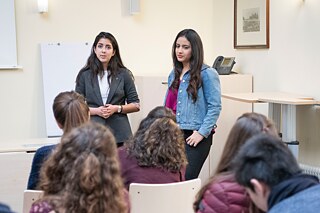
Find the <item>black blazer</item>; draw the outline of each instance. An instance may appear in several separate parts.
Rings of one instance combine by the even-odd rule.
[[[94,108],[102,106],[106,104],[119,105],[123,105],[131,103],[138,103],[140,102],[132,76],[127,69],[120,69],[116,76],[111,78],[111,82],[110,89],[106,103],[103,102],[101,95],[98,81],[98,77],[93,77],[93,73],[91,70],[87,70],[79,74],[79,79],[76,85],[75,91],[84,96],[89,107],[94,107]],[[96,115],[91,116],[91,120],[98,122],[105,125],[110,128],[114,135],[116,139],[117,143],[121,143],[128,139],[132,134],[132,133],[127,114],[115,113],[106,119]]]

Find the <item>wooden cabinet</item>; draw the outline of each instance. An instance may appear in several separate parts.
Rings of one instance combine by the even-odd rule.
[[[6,153],[0,153],[0,166],[1,172],[0,177],[1,183],[0,197],[0,201],[10,206],[13,211],[18,212],[22,212],[23,198],[23,192],[27,187],[27,183],[31,167],[32,160],[35,153],[17,152],[10,152]]]
[[[218,164],[226,141],[228,134],[236,120],[239,116],[246,112],[252,112],[253,105],[250,103],[238,102],[223,98],[222,99],[222,110],[219,118],[217,124],[216,134],[214,135],[213,144],[211,148],[209,159],[209,167],[210,175],[213,174]],[[253,88],[253,80],[252,75],[236,74],[229,75],[220,75],[221,91],[222,93],[237,92],[241,93],[248,92],[252,92]]]
[[[10,206],[14,212],[22,212],[23,204],[23,193],[27,186],[28,179],[35,150],[44,145],[49,145],[58,143],[61,140],[58,138],[38,138],[36,139],[17,140],[9,141],[4,141],[7,143],[1,143],[0,152],[0,184],[1,188],[0,193],[0,201]]]
[[[140,108],[141,108],[139,112],[129,114],[129,118],[132,130],[134,132],[136,131],[140,122],[151,110],[157,106],[163,106],[164,104],[164,100],[167,88],[168,87],[167,82],[167,77],[165,76],[135,76],[135,83],[140,100]]]

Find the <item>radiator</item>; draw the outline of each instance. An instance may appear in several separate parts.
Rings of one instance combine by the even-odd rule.
[[[317,167],[304,164],[299,164],[301,169],[302,169],[303,173],[312,175],[317,176],[320,180],[320,167]]]

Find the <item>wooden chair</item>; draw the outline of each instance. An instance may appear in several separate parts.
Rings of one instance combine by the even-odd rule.
[[[33,203],[42,197],[43,193],[43,191],[37,190],[26,190],[24,191],[23,208],[23,213],[29,213],[30,210]]]
[[[131,205],[131,213],[171,213],[193,213],[193,202],[195,201],[195,197],[197,193],[201,187],[201,181],[200,178],[182,182],[163,184],[146,184],[134,183],[130,184],[129,188],[129,192]]]

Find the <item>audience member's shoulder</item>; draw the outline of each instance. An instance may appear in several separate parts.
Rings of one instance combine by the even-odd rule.
[[[46,145],[48,146],[43,146],[38,149],[37,151],[42,152],[51,151],[57,146],[55,145]]]
[[[320,209],[320,201],[319,203],[320,195],[320,184],[318,184],[302,191],[286,199],[272,207],[268,212],[273,213],[281,212],[282,213],[296,213],[300,212],[307,213],[312,213],[317,212],[317,209]]]
[[[249,198],[244,188],[236,183],[233,175],[220,175],[215,177],[211,183],[208,187],[204,194],[200,204],[200,210],[197,212],[248,212],[249,205]]]
[[[129,154],[128,156],[128,153],[127,149],[123,146],[121,147],[120,147],[116,150],[118,150],[118,155],[120,159],[121,161],[121,159],[128,158]]]
[[[212,182],[208,188],[209,191],[214,194],[225,193],[231,193],[244,194],[246,190],[235,181],[234,175],[230,174],[226,174],[228,175],[220,175],[215,178]]]
[[[130,155],[129,152],[126,147],[119,147],[118,150],[118,155],[120,163],[122,169],[129,167],[127,166],[131,167],[132,165],[136,165],[137,163],[137,161],[135,157]]]
[[[43,146],[38,149],[37,150],[35,156],[42,156],[42,155],[46,156],[52,152],[52,150],[57,146],[55,145],[49,145],[47,146]]]
[[[0,213],[13,213],[15,212],[11,211],[10,207],[8,205],[1,203],[0,204]]]

